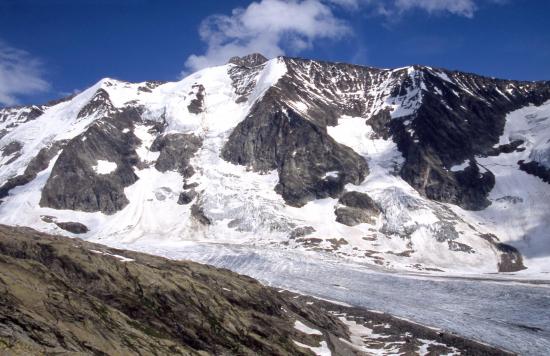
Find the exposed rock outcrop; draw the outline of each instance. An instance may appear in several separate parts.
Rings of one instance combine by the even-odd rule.
[[[89,231],[88,227],[85,225],[81,223],[75,222],[55,222],[56,225],[60,228],[74,234],[83,234]]]
[[[14,177],[10,179],[1,186],[0,187],[0,199],[5,198],[8,194],[10,190],[18,186],[24,185],[32,181],[37,175],[41,171],[45,169],[49,166],[51,160],[58,154],[60,150],[66,143],[66,141],[56,141],[50,145],[41,149],[37,155],[30,161],[23,174]]]
[[[245,120],[234,129],[222,151],[222,157],[232,163],[249,166],[258,171],[266,171],[277,169],[280,177],[276,189],[289,205],[302,206],[311,200],[328,197],[337,197],[347,183],[359,184],[365,177],[368,172],[367,164],[364,159],[348,147],[339,144],[327,134],[326,128],[317,125],[306,119],[290,108],[280,106],[276,100],[270,101],[268,92],[265,99],[255,105]]]
[[[252,67],[260,65],[264,63],[268,60],[266,57],[259,53],[253,53],[242,57],[238,57],[236,56],[229,59],[228,63],[234,64],[240,66],[248,67]]]
[[[341,196],[338,202],[341,205],[335,209],[336,221],[348,226],[354,226],[363,223],[374,223],[375,219],[380,213],[380,211],[376,204],[367,194],[353,191],[351,192],[347,192]]]
[[[192,88],[193,90],[190,94],[196,95],[195,96],[191,101],[187,108],[189,112],[194,114],[198,114],[202,113],[205,109],[204,99],[205,95],[205,89],[203,85],[197,84],[199,85],[194,85]]]
[[[42,191],[40,205],[57,209],[67,209],[91,212],[100,211],[108,214],[112,214],[126,206],[128,201],[124,193],[124,188],[134,183],[138,178],[134,172],[134,166],[140,161],[134,149],[140,141],[131,130],[133,123],[140,120],[140,112],[136,109],[130,108],[126,110],[117,111],[108,118],[101,119],[95,122],[82,134],[69,141],[58,158],[53,168],[50,176]],[[100,172],[95,168],[100,160],[108,161],[116,167],[113,171],[106,174]]]
[[[182,134],[173,133],[169,134],[158,136],[153,143],[151,147],[151,151],[156,152],[161,152],[155,164],[155,168],[161,172],[172,171],[178,171],[182,176],[187,178],[192,176],[194,172],[193,168],[189,163],[190,160],[202,145],[202,142],[200,138],[192,134]]]
[[[522,161],[518,162],[519,168],[523,171],[527,173],[535,176],[541,179],[546,183],[550,183],[550,168],[547,167],[535,161],[526,162]]]

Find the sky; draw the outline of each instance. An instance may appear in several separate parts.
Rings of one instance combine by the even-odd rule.
[[[136,82],[155,80],[175,81],[201,68],[225,63],[230,56],[259,52],[269,57],[285,55],[387,68],[419,64],[471,72],[501,78],[523,80],[550,80],[550,0],[241,0],[0,0],[0,106],[6,106],[41,103],[80,91],[107,77]]]

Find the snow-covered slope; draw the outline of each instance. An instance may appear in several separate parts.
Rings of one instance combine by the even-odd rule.
[[[281,249],[304,249],[388,267],[425,270],[492,272],[519,270],[524,265],[533,271],[546,272],[550,253],[548,221],[550,184],[546,181],[549,164],[550,112],[550,86],[546,83],[510,82],[419,66],[388,70],[280,57],[268,61],[257,56],[233,59],[228,65],[205,69],[175,83],[128,83],[108,78],[66,101],[40,106],[0,110],[0,223],[25,226],[106,243],[145,243],[202,241],[257,245]]]

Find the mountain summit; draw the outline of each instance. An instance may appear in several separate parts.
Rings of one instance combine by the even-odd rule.
[[[182,243],[188,239],[311,251],[398,269],[490,272],[523,270],[542,271],[548,265],[550,204],[550,83],[503,80],[424,66],[386,69],[285,57],[268,60],[260,54],[232,58],[228,64],[199,71],[178,82],[130,83],[107,78],[75,96],[47,105],[0,109],[0,223],[29,226],[45,232],[60,233],[109,244],[139,244]]]

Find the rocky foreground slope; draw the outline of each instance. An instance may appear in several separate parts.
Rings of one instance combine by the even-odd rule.
[[[186,261],[176,261],[129,251],[111,249],[105,246],[64,237],[47,235],[28,228],[17,228],[0,225],[0,355],[72,354],[119,355],[363,355],[371,354],[414,355],[454,354],[473,355],[500,355],[504,352],[442,332],[426,328],[386,315],[329,303],[263,286],[253,279],[224,270]]]
[[[227,65],[208,68],[173,83],[147,82],[135,84],[107,78],[73,97],[45,105],[0,109],[0,222],[107,243],[150,243],[152,251],[158,243],[179,243],[183,240],[210,241],[330,253],[348,259],[408,270],[471,272],[547,272],[550,265],[550,184],[550,83],[503,80],[425,66],[385,69],[284,57],[270,59],[254,55],[231,59]]]

